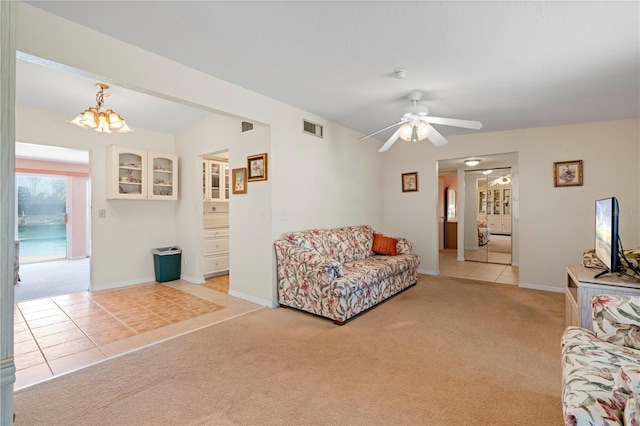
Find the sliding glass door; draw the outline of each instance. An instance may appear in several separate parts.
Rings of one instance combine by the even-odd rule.
[[[69,186],[69,177],[46,175],[17,173],[16,177],[17,209],[17,237],[20,242],[19,254],[21,263],[26,263],[67,258],[67,193]]]

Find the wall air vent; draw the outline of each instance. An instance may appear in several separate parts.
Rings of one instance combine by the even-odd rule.
[[[303,132],[309,134],[322,138],[323,138],[323,126],[315,123],[313,123],[307,120],[303,120]]]
[[[254,124],[250,122],[243,121],[241,124],[241,133],[248,133],[253,131],[254,129]]]

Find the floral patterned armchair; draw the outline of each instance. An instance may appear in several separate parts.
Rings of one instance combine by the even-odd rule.
[[[484,220],[479,220],[477,221],[478,233],[478,244],[479,246],[483,246],[489,243],[490,241],[490,231],[487,222]]]
[[[565,425],[640,425],[640,297],[599,295],[592,298],[593,325],[595,332],[583,328],[571,326],[566,329],[562,337],[562,404]]]

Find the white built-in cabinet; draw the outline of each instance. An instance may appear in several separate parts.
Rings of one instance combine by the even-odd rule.
[[[229,168],[228,161],[208,159],[203,159],[202,162],[203,201],[228,201],[229,197]]]
[[[478,219],[486,220],[491,233],[494,234],[511,234],[511,206],[512,190],[510,185],[501,185],[497,188],[478,191]]]
[[[229,269],[229,231],[228,227],[223,227],[219,228],[204,228],[204,275],[207,276],[218,274],[227,273]]]
[[[178,156],[174,154],[156,152],[112,145],[107,147],[106,181],[107,199],[159,200],[178,200]]]

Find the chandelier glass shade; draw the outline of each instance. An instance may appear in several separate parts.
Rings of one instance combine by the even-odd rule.
[[[121,116],[111,109],[104,111],[100,111],[105,98],[110,94],[103,92],[110,87],[105,84],[99,83],[95,85],[100,88],[96,96],[96,107],[90,107],[69,122],[83,128],[93,128],[95,131],[103,133],[111,133],[115,131],[119,133],[125,133],[133,131]]]
[[[416,141],[423,140],[427,138],[428,130],[428,125],[421,121],[417,123],[412,123],[408,122],[403,124],[399,129],[399,137],[407,141]]]

